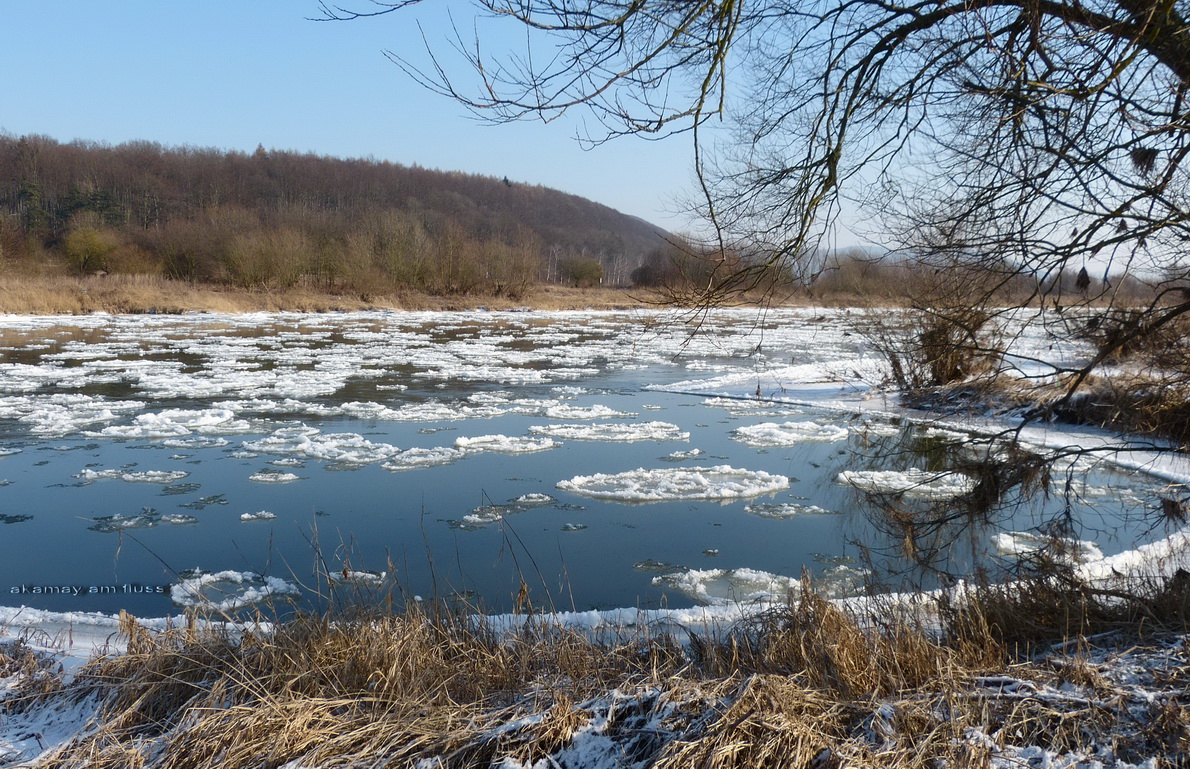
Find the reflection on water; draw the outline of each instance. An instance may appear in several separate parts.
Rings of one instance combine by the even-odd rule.
[[[770,313],[762,328],[750,311],[711,315],[696,334],[662,313],[437,313],[0,319],[0,595],[6,603],[51,608],[161,614],[199,603],[234,611],[260,600],[320,602],[335,594],[453,595],[491,609],[509,609],[525,585],[535,604],[567,609],[673,606],[784,596],[807,569],[826,592],[842,595],[875,585],[928,584],[940,575],[997,570],[1063,541],[1084,558],[1128,548],[1143,529],[1143,514],[1157,503],[1151,483],[1107,467],[1065,463],[1055,472],[1022,447],[933,429],[750,399],[710,398],[643,389],[714,374],[748,375],[791,360],[808,369],[855,365],[862,357],[832,311]]]

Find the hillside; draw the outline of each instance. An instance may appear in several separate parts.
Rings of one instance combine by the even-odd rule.
[[[42,136],[0,137],[0,259],[9,273],[146,274],[247,288],[288,288],[299,285],[362,294],[406,289],[445,294],[517,295],[533,282],[624,285],[649,252],[663,243],[663,231],[643,221],[574,195],[514,181],[366,159],[343,159],[260,148],[253,154],[189,147],[168,148],[152,142],[132,142],[115,146],[84,142],[61,143]]]

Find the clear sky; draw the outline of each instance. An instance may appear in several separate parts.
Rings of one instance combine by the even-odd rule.
[[[658,143],[632,137],[586,150],[573,138],[581,126],[577,119],[494,126],[480,123],[458,104],[422,89],[384,56],[385,49],[417,58],[425,48],[414,16],[421,15],[428,38],[439,50],[447,50],[445,12],[470,34],[473,12],[464,1],[436,1],[417,11],[349,22],[309,21],[320,14],[316,0],[39,0],[5,3],[0,18],[0,129],[14,135],[43,134],[64,142],[78,139],[116,144],[130,140],[252,151],[257,146],[343,157],[372,157],[404,164],[482,174],[551,187],[586,197],[673,230],[685,229],[685,218],[671,214],[692,182],[692,155],[688,137],[677,136]],[[489,48],[502,43],[484,29]]]

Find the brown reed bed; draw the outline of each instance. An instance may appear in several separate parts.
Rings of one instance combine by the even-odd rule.
[[[983,594],[944,607],[939,624],[927,625],[890,605],[860,618],[807,590],[796,600],[717,633],[681,637],[640,627],[611,634],[585,633],[530,616],[517,631],[497,632],[482,619],[414,605],[402,613],[358,612],[342,616],[299,616],[274,626],[193,623],[163,632],[149,632],[128,616],[122,623],[128,651],[95,658],[67,681],[33,687],[0,704],[8,712],[91,698],[99,703],[92,726],[42,756],[36,765],[59,767],[481,767],[630,766],[666,768],[991,766],[991,757],[1032,745],[1060,753],[1108,749],[1118,759],[1159,756],[1163,766],[1184,766],[1190,743],[1190,640],[1185,636],[1142,636],[1134,631],[1186,632],[1186,612],[1141,596],[1151,617],[1148,625],[1110,630],[1116,647],[1146,645],[1162,649],[1164,667],[1150,669],[1148,687],[1138,694],[1135,676],[1123,680],[1090,640],[1041,635],[1029,624],[1034,654],[1022,655],[1010,605],[1015,596],[1019,610],[1069,613],[1084,603],[1026,587]],[[0,656],[5,670],[42,669],[27,654]]]

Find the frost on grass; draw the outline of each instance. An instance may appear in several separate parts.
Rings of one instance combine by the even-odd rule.
[[[691,434],[682,431],[674,424],[658,421],[641,423],[559,424],[552,425],[532,426],[528,429],[533,434],[550,436],[555,438],[577,440],[621,442],[650,441],[688,441]]]
[[[844,440],[848,437],[848,429],[837,425],[822,425],[812,421],[803,422],[767,423],[737,428],[732,433],[734,439],[747,445],[758,447],[790,446],[805,442],[834,442]]]
[[[626,502],[654,502],[684,500],[726,500],[754,497],[787,489],[791,485],[788,477],[765,472],[740,469],[725,465],[696,469],[688,468],[640,469],[616,474],[599,474],[576,477],[558,482],[557,488],[591,497]]]
[[[975,478],[956,472],[932,472],[911,468],[904,471],[842,471],[836,478],[837,482],[870,494],[899,495],[912,499],[939,501],[956,498],[971,492],[977,484]]]
[[[283,599],[298,595],[299,591],[296,585],[280,578],[263,576],[252,572],[229,571],[211,573],[197,571],[186,574],[180,581],[170,586],[170,596],[174,603],[181,607],[220,612],[229,612],[277,599]]]

